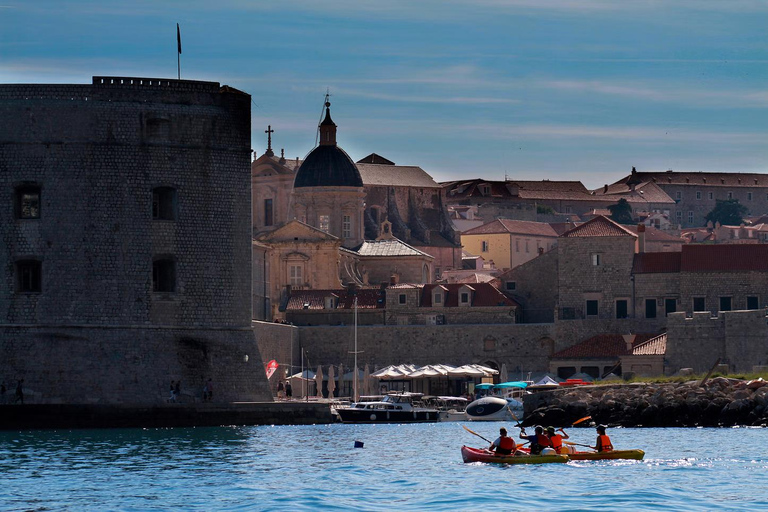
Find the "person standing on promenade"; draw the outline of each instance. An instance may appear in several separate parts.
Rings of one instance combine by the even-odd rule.
[[[277,392],[277,396],[278,400],[280,400],[284,399],[284,386],[282,381],[278,381]]]
[[[169,402],[176,402],[175,387],[175,382],[173,379],[170,383],[170,391]]]
[[[285,385],[286,400],[291,400],[292,398],[292,387],[290,381],[286,380]]]

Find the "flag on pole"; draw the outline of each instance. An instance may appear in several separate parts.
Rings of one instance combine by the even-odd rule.
[[[182,52],[181,40],[180,33],[180,28],[178,22],[177,25],[177,38],[178,54],[181,54]]]
[[[271,378],[271,377],[275,372],[279,365],[278,364],[275,360],[271,360],[266,366],[265,370],[266,372],[267,379]]]

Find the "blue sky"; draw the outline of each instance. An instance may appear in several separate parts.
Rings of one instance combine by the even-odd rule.
[[[304,157],[313,146],[326,88],[331,92],[333,118],[339,126],[338,143],[356,160],[374,151],[400,164],[420,165],[438,181],[476,177],[492,179],[574,179],[593,189],[621,178],[634,166],[641,170],[768,172],[768,2],[760,0],[402,0],[316,0],[122,1],[94,0],[72,1],[0,0],[0,83],[50,82],[89,83],[92,75],[176,77],[176,22],[182,29],[182,78],[217,81],[246,91],[253,96],[253,147],[260,155],[266,147],[265,126],[272,124],[274,149],[285,148],[287,158]]]

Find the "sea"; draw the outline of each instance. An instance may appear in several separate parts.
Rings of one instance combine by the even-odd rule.
[[[518,434],[513,425],[493,422],[382,425],[246,426],[198,428],[11,431],[0,432],[0,510],[38,511],[293,510],[601,510],[768,510],[768,428],[608,429],[615,449],[642,449],[647,453],[643,461],[587,461],[556,464],[511,466],[461,462],[460,446],[487,446],[486,442],[463,429],[462,424],[484,437],[494,440],[501,425]],[[566,429],[574,442],[593,444],[596,432],[592,428]]]

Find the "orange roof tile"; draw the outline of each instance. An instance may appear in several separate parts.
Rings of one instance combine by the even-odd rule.
[[[466,235],[491,234],[503,233],[522,234],[527,235],[556,237],[557,233],[548,223],[505,219],[497,219],[488,223],[468,230],[461,234]]]
[[[626,342],[621,334],[610,334],[606,333],[597,335],[558,352],[552,355],[552,359],[591,358],[610,358],[622,356],[631,354],[627,349]],[[637,334],[632,344],[633,348],[657,336],[656,334]]]
[[[637,237],[633,232],[604,216],[598,216],[560,235],[562,237],[570,238],[581,237],[614,237],[625,236]]]

